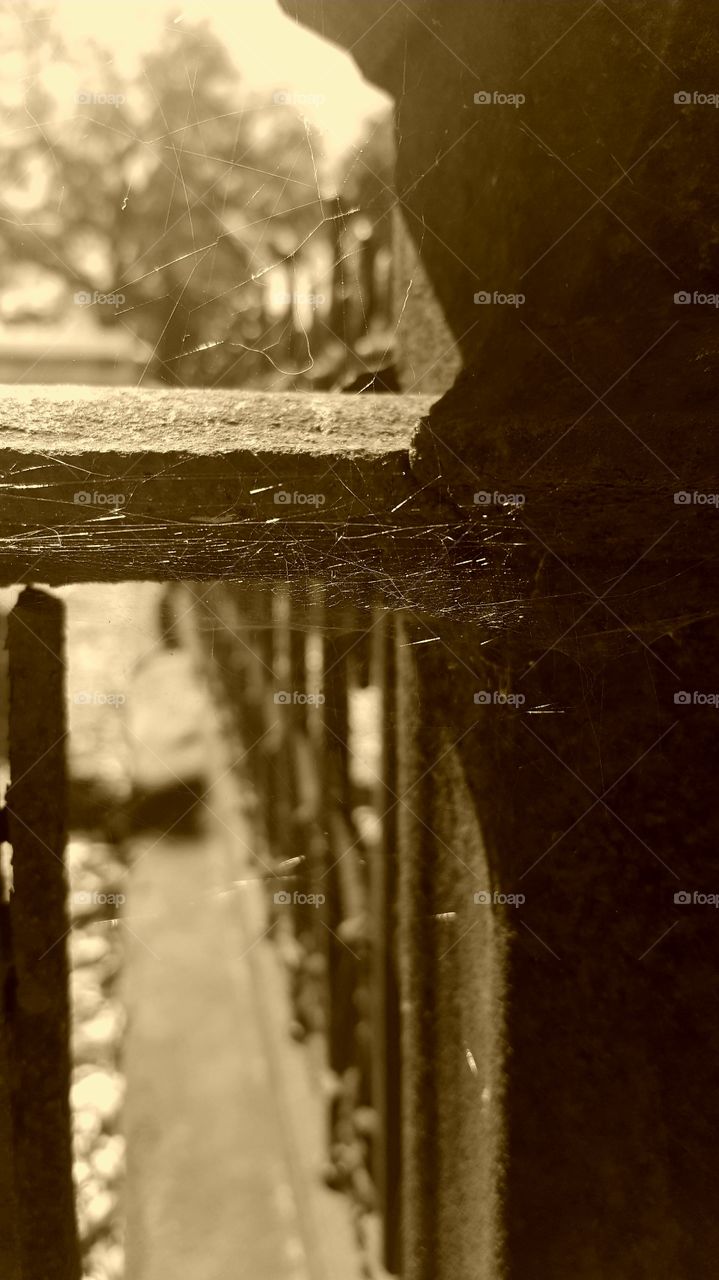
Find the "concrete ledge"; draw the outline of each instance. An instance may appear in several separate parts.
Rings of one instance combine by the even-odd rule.
[[[351,553],[354,538],[365,541],[417,524],[419,510],[411,497],[418,488],[409,470],[408,443],[430,401],[420,397],[377,397],[187,391],[114,390],[87,388],[30,388],[0,396],[0,581],[5,584],[30,580],[58,584],[71,581],[226,577],[283,578],[320,572],[342,539]]]
[[[587,455],[577,433],[569,451],[552,450],[545,465],[526,475],[532,461],[557,440],[557,417],[537,412],[484,425],[481,408],[469,397],[463,411],[455,413],[452,394],[434,406],[428,397],[319,395],[30,387],[0,395],[0,584],[189,579],[288,583],[299,600],[317,580],[331,588],[333,603],[365,603],[372,597],[436,620],[465,621],[542,647],[569,631],[574,644],[578,623],[613,579],[621,585],[611,602],[625,623],[649,637],[707,613],[707,576],[717,556],[717,506],[674,503],[673,489],[718,490],[710,419],[688,423],[667,415],[653,439],[685,444],[682,475],[647,476],[639,445],[630,461],[621,449],[623,431],[601,435]],[[602,645],[611,644],[618,616],[605,610]],[[522,506],[501,500],[516,491],[522,494]],[[597,631],[596,610],[583,630]]]

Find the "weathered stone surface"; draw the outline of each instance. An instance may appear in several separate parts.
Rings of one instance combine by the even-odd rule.
[[[459,1],[415,0],[389,7],[379,0],[357,6],[345,0],[283,0],[287,10],[350,50],[364,73],[396,98],[397,198],[467,367],[472,368],[461,394],[475,399],[475,458],[482,458],[483,436],[498,414],[518,410],[535,419],[547,406],[566,429],[593,401],[580,379],[602,396],[621,378],[620,399],[650,431],[654,412],[716,404],[718,342],[714,306],[675,304],[675,293],[716,293],[719,190],[714,159],[719,138],[719,112],[712,106],[718,39],[711,12],[683,0],[659,6],[647,0],[585,3],[581,0],[490,0],[479,5]],[[495,302],[494,293],[525,296],[519,307]],[[490,294],[491,303],[475,303],[478,294]]]
[[[394,332],[395,361],[399,371],[402,390],[406,393],[416,393],[438,397],[451,387],[462,366],[460,347],[450,328],[438,302],[435,289],[399,210],[395,210],[393,226],[393,260],[394,306],[397,319]]]
[[[482,458],[464,462],[475,421],[452,391],[440,405],[462,452],[444,444],[427,397],[289,396],[43,389],[1,397],[3,501],[0,513],[0,578],[6,583],[225,577],[257,582],[290,581],[299,596],[319,577],[329,585],[331,598],[365,603],[371,590],[390,603],[440,618],[474,621],[490,636],[500,631],[524,634],[529,644],[552,644],[623,574],[627,582],[610,604],[649,639],[706,612],[706,575],[717,559],[716,506],[674,502],[674,492],[712,489],[710,416],[686,427],[677,413],[660,421],[662,445],[668,456],[684,444],[683,474],[652,483],[590,416],[593,448],[586,458],[576,432],[562,459],[554,450],[541,480],[515,460],[552,445],[555,418],[503,417],[484,437]],[[588,618],[592,634],[602,627],[610,644],[617,616],[605,607]],[[419,423],[428,443],[420,457],[407,446]],[[591,558],[601,545],[606,563],[598,570]],[[520,493],[522,506],[501,497]]]
[[[431,402],[420,397],[371,399],[319,393],[277,393],[234,391],[124,389],[69,386],[30,386],[21,388],[5,387],[0,392],[0,448],[22,452],[49,451],[54,443],[66,455],[82,452],[135,455],[141,452],[186,452],[189,457],[214,457],[222,455],[259,453],[282,460],[287,466],[297,456],[344,458],[380,457],[405,449],[408,433]]]
[[[378,573],[396,542],[413,538],[412,528],[428,514],[408,463],[408,443],[429,401],[421,397],[314,396],[159,391],[33,388],[0,396],[0,582],[62,581],[228,577],[306,578],[362,556]],[[436,548],[439,533],[429,538]]]
[[[719,886],[713,772],[719,741],[716,704],[674,703],[676,689],[716,691],[715,621],[655,646],[655,656],[641,647],[589,669],[559,653],[536,654],[534,668],[500,643],[491,651],[451,632],[426,645],[427,628],[407,620],[401,656],[405,697],[398,723],[402,763],[399,792],[405,1087],[405,1249],[412,1280],[513,1277],[633,1280],[685,1280],[706,1273],[717,1250],[715,1129],[719,1122],[718,1035],[712,1015],[719,955],[716,914]],[[474,702],[479,693],[525,698],[525,703]]]

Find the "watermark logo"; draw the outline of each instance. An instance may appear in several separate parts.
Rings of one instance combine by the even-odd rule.
[[[283,906],[287,905],[312,906],[318,908],[324,904],[326,900],[325,895],[320,893],[310,893],[308,894],[297,891],[291,893],[285,890],[281,890],[274,893],[273,898],[273,904]]]
[[[114,707],[118,707],[122,705],[126,702],[126,694],[119,692],[87,691],[80,691],[73,696],[73,703],[77,705],[105,705]]]
[[[276,105],[299,106],[305,106],[310,105],[317,106],[323,104],[326,100],[325,95],[320,93],[311,93],[291,91],[276,91],[273,95],[273,101]]]
[[[121,93],[112,93],[89,91],[81,91],[75,94],[75,102],[79,105],[86,105],[90,104],[119,106],[125,103],[127,99],[125,95]]]
[[[719,706],[719,694],[715,693],[705,693],[696,690],[692,691],[679,691],[674,694],[674,705],[687,705],[710,706],[715,708]]]
[[[119,306],[123,305],[126,299],[124,294],[117,292],[104,293],[96,290],[91,292],[82,290],[74,293],[73,300],[76,305],[83,306],[100,305]]]
[[[71,893],[71,900],[74,906],[123,906],[127,900],[125,894],[112,892],[108,893],[96,891],[78,890]]]
[[[719,93],[707,93],[699,91],[688,91],[679,91],[674,94],[674,104],[682,106],[693,105],[706,106],[710,106],[716,109],[719,105]]]
[[[521,707],[526,703],[526,696],[519,693],[514,694],[497,691],[488,691],[485,690],[474,693],[473,700],[476,705],[487,705]]]
[[[309,493],[297,492],[279,491],[274,494],[274,503],[277,505],[297,505],[320,506],[324,505],[326,501],[326,495],[319,493]]]
[[[698,891],[678,891],[674,893],[674,903],[678,905],[708,905],[717,909],[719,906],[719,893],[705,893]]]
[[[320,706],[324,704],[326,700],[325,695],[321,693],[307,693],[295,690],[296,691],[279,691],[275,692],[273,701],[277,705],[299,705]]]
[[[85,506],[92,505],[123,506],[126,500],[126,495],[122,493],[107,493],[100,491],[76,491],[73,495],[73,501],[75,505],[81,505]]]
[[[688,306],[699,306],[719,308],[719,293],[706,293],[696,290],[692,291],[682,290],[674,293],[674,301],[675,305]]]
[[[504,293],[496,290],[491,292],[486,290],[482,290],[474,293],[474,305],[488,305],[511,306],[518,308],[526,303],[526,295],[519,293]]]
[[[483,506],[489,506],[494,505],[504,507],[524,507],[526,500],[526,495],[519,493],[504,493],[496,491],[476,491],[473,496],[473,501],[474,505]]]
[[[694,505],[719,506],[719,493],[707,493],[696,491],[679,491],[674,493],[673,498],[675,505]]]
[[[526,902],[526,895],[519,893],[504,893],[497,891],[482,890],[474,893],[473,898],[475,905],[495,905],[519,907]]]
[[[291,292],[279,292],[276,296],[278,301],[285,305],[308,305],[313,307],[322,306],[326,300],[326,295],[322,293],[313,293],[297,291]]]
[[[526,103],[526,95],[520,92],[486,91],[475,92],[473,100],[476,105],[487,106],[491,105],[510,106],[517,109]]]

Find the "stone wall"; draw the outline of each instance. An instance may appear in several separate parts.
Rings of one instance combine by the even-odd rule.
[[[422,423],[413,454],[416,478],[466,517],[468,547],[498,502],[507,502],[507,527],[494,541],[509,567],[509,589],[485,573],[488,613],[472,625],[407,614],[399,663],[400,919],[403,1028],[403,1274],[410,1280],[691,1278],[711,1272],[718,1242],[715,1215],[718,1032],[711,1016],[719,954],[714,912],[719,879],[711,762],[717,750],[716,508],[719,474],[714,438],[717,338],[711,296],[717,261],[714,80],[717,40],[708,11],[686,3],[469,3],[417,0],[395,6],[284,0],[284,7],[350,50],[363,72],[396,97],[397,191],[405,222],[463,359],[463,373]],[[408,345],[416,373],[421,327]]]

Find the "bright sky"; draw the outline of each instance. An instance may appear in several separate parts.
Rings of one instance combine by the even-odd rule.
[[[122,0],[118,3],[100,3],[96,0],[53,0],[65,37],[72,42],[92,37],[111,49],[120,65],[131,69],[139,54],[158,41],[169,11],[190,22],[205,20],[224,42],[250,88],[289,89],[302,97],[302,110],[324,134],[326,151],[330,156],[343,150],[356,136],[360,122],[388,102],[385,96],[364,81],[348,55],[292,21],[283,13],[276,0],[177,0]],[[305,97],[321,97],[321,102],[306,101]]]

